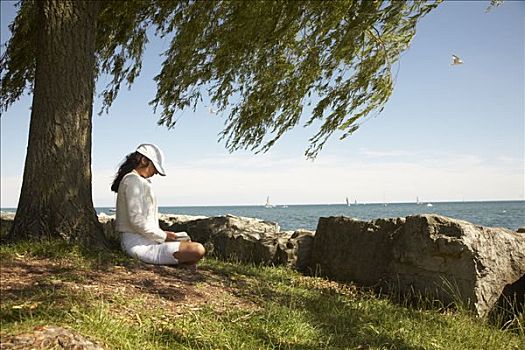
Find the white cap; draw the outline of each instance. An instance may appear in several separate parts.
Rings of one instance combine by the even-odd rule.
[[[136,151],[149,159],[153,164],[160,175],[165,176],[165,171],[163,167],[164,157],[163,153],[157,145],[146,143],[138,146]]]

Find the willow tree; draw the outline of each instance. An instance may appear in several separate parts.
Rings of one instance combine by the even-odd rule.
[[[1,105],[5,110],[28,89],[33,95],[29,139],[21,194],[12,235],[17,236],[56,236],[88,242],[101,240],[100,230],[93,206],[91,191],[91,127],[94,82],[101,74],[113,77],[102,93],[103,110],[107,111],[117,96],[122,84],[130,86],[140,73],[143,53],[148,41],[148,34],[169,38],[171,42],[157,77],[157,91],[151,103],[160,113],[159,124],[172,128],[176,124],[175,112],[194,107],[207,95],[219,110],[226,111],[225,127],[219,136],[229,150],[247,149],[264,153],[286,132],[300,123],[304,105],[316,101],[305,124],[320,123],[305,153],[307,157],[315,157],[329,137],[336,131],[342,139],[353,133],[367,115],[381,110],[392,92],[392,66],[411,42],[419,19],[437,6],[439,2],[351,0],[331,1],[150,1],[140,0],[99,2],[95,1],[20,1],[19,12],[10,27],[12,36],[1,59]]]
[[[99,9],[99,2],[36,1],[23,3],[11,29],[13,35],[1,60],[2,75],[2,104],[5,109],[22,94],[27,86],[33,93],[28,144],[21,192],[14,224],[11,233],[14,237],[29,236],[34,238],[56,236],[101,244],[103,243],[101,226],[98,222],[93,205],[91,189],[91,140],[93,96],[95,77],[95,51],[97,20]]]

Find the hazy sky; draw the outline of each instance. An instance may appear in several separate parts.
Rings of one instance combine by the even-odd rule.
[[[488,1],[444,2],[419,22],[415,39],[394,70],[397,74],[393,95],[380,115],[370,119],[352,136],[344,141],[331,139],[314,162],[305,159],[304,152],[317,129],[299,127],[286,135],[267,154],[257,155],[246,152],[228,153],[217,140],[224,123],[224,116],[210,114],[204,104],[195,111],[184,111],[174,129],[157,126],[157,119],[148,103],[155,96],[155,84],[151,78],[161,70],[159,53],[168,48],[168,41],[152,39],[143,62],[142,74],[130,91],[123,90],[107,115],[98,116],[100,98],[95,103],[92,164],[93,174],[93,197],[95,206],[114,206],[115,197],[109,187],[118,165],[141,142],[157,143],[166,153],[168,177],[153,177],[153,183],[160,206],[264,204],[268,195],[274,204],[344,203],[345,197],[362,202],[414,202],[418,196],[421,201],[473,200],[523,200],[525,183],[525,115],[525,2],[509,1],[487,13]],[[1,207],[16,207],[20,191],[28,136],[31,96],[25,96],[1,116]],[[14,2],[1,1],[1,44],[9,39],[8,25],[15,16]],[[464,65],[450,66],[452,53],[461,56]],[[103,78],[98,81],[99,93],[106,82]]]

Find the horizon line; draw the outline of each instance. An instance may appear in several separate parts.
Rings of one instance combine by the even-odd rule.
[[[357,204],[352,203],[348,205],[343,202],[333,203],[296,203],[288,204],[284,203],[280,204],[272,204],[276,209],[284,205],[289,206],[331,206],[335,205],[346,206],[374,205],[416,204],[418,203],[414,201],[403,201],[401,202],[357,202]],[[419,202],[419,205],[425,205],[431,203],[465,203],[498,202],[525,202],[525,199],[491,199],[487,200],[449,200],[427,201],[423,201]],[[225,204],[223,205],[159,205],[158,208],[181,208],[193,207],[197,208],[202,207],[264,207],[266,204]],[[110,206],[104,205],[102,206],[94,206],[95,209],[100,208],[115,208],[114,204]],[[0,211],[16,209],[18,207],[0,207]]]

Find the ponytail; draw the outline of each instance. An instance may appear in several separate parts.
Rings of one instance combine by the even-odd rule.
[[[127,155],[126,158],[120,166],[116,174],[110,189],[114,192],[118,192],[119,185],[125,175],[129,173],[138,167],[143,156],[143,155],[137,152],[134,152]]]

